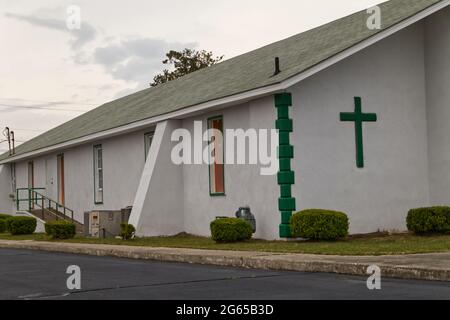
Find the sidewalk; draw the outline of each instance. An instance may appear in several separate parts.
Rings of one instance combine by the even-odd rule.
[[[367,276],[366,271],[367,267],[374,264],[380,267],[384,277],[444,281],[450,281],[450,253],[440,253],[405,255],[375,256],[343,256],[300,254],[292,254],[261,252],[213,250],[165,248],[93,244],[63,243],[26,240],[19,241],[11,240],[0,240],[0,248],[42,250],[46,251],[103,256],[110,256],[126,258],[214,265],[272,270],[335,273]]]

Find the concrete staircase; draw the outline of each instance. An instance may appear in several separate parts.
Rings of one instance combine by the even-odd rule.
[[[65,220],[74,223],[76,227],[76,231],[79,235],[80,234],[84,232],[84,228],[83,224],[74,219],[71,218],[66,216],[61,212],[58,211],[53,208],[36,208],[38,209],[33,209],[29,211],[32,214],[37,217],[38,217],[46,222],[60,220]]]
[[[84,229],[83,224],[74,219],[74,211],[60,203],[44,195],[45,188],[17,188],[16,195],[16,199],[17,211],[27,212],[44,221],[45,222],[59,220],[64,220],[72,222],[75,224],[77,233],[83,233]],[[26,209],[23,209],[24,202],[26,205]]]

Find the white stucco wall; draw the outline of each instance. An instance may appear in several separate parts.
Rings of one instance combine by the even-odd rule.
[[[12,214],[14,211],[14,203],[13,199],[9,196],[12,192],[11,179],[10,164],[0,165],[0,213],[8,214]]]
[[[120,136],[83,145],[56,153],[49,154],[17,163],[16,168],[17,188],[28,188],[28,161],[33,160],[34,166],[35,187],[44,187],[48,197],[57,200],[58,189],[57,184],[57,154],[64,153],[65,177],[65,203],[67,207],[75,211],[75,218],[82,222],[84,211],[96,210],[117,210],[132,205],[145,161],[144,135],[149,129]],[[102,144],[103,151],[104,181],[104,197],[103,204],[94,204],[93,149],[93,145]]]
[[[427,91],[428,144],[429,152],[430,194],[431,203],[435,205],[450,205],[450,6],[426,20],[425,27],[425,63],[426,67]]]
[[[290,137],[295,149],[295,159],[291,162],[296,174],[296,183],[292,188],[297,201],[297,209],[318,208],[341,210],[349,215],[352,233],[373,232],[379,230],[406,230],[405,219],[407,211],[414,207],[428,205],[429,201],[425,80],[424,76],[423,25],[419,23],[371,47],[302,82],[289,89],[293,96],[292,117],[294,121],[294,131]],[[278,188],[275,176],[259,176],[259,166],[225,165],[225,197],[213,197],[209,196],[208,171],[207,165],[184,165],[184,185],[185,228],[187,232],[205,235],[209,235],[209,223],[216,216],[233,216],[238,206],[249,204],[257,219],[257,237],[270,239],[277,238],[280,215],[277,208]],[[183,126],[192,132],[193,120],[202,120],[205,128],[207,117],[223,114],[224,128],[273,128],[276,116],[271,96],[247,104],[183,120]],[[339,112],[354,112],[354,96],[363,97],[363,112],[377,113],[379,122],[363,124],[365,169],[357,169],[355,161],[355,141],[354,124],[339,122]]]
[[[350,233],[374,232],[378,230],[406,230],[405,216],[410,208],[429,205],[428,192],[427,134],[423,44],[423,25],[419,23],[410,27],[308,79],[292,88],[294,129],[292,140],[295,147],[295,159],[293,166],[296,173],[296,184],[294,194],[297,200],[297,209],[316,208],[332,209],[346,212],[350,217]],[[340,122],[340,112],[354,112],[354,96],[362,96],[362,113],[377,113],[378,121],[363,124],[365,166],[362,170],[356,167],[354,122]]]
[[[182,166],[176,165],[171,161],[171,152],[175,143],[171,141],[171,135],[173,131],[181,126],[181,120],[169,120],[158,124],[155,133],[147,161],[145,165],[133,205],[133,209],[129,221],[132,224],[136,227],[136,235],[141,236],[150,236],[173,235],[184,231],[183,224],[184,217],[183,206],[183,187]]]
[[[16,163],[16,183],[18,188],[24,188],[28,187],[28,178],[27,173],[28,175],[27,162],[25,161],[20,162]]]
[[[202,235],[210,235],[209,223],[218,216],[227,216],[234,217],[235,213],[239,207],[248,205],[256,218],[257,228],[256,237],[272,239],[278,237],[279,214],[277,208],[277,201],[279,194],[276,176],[260,176],[260,165],[235,165],[226,164],[224,173],[225,189],[225,196],[210,196],[209,189],[209,169],[207,164],[201,165],[183,165],[184,195],[184,210],[185,214],[184,225],[186,232]],[[197,117],[183,120],[183,127],[193,133],[194,121],[202,121],[204,131],[207,127],[207,119],[212,116],[223,115],[223,130],[241,128],[245,130],[249,128],[262,129],[270,129],[274,127],[276,115],[272,97],[267,97],[242,105],[213,112]],[[207,146],[206,141],[202,147]]]

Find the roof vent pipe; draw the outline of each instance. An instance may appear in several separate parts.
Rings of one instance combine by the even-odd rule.
[[[273,75],[274,76],[278,75],[281,71],[280,68],[279,57],[275,57],[275,71]]]

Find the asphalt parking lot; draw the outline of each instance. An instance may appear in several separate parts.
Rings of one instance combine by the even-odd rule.
[[[150,299],[178,299],[182,300],[203,299],[223,300],[230,299],[272,299],[276,300],[299,299],[413,299],[450,299],[450,283],[429,281],[406,280],[381,278],[381,290],[369,290],[366,285],[366,278],[362,277],[331,274],[291,272],[280,272],[176,263],[168,263],[107,257],[102,257],[54,253],[39,251],[8,249],[0,249],[0,299]],[[70,275],[65,272],[70,265],[79,266],[81,271],[81,289],[69,290],[66,283]]]

